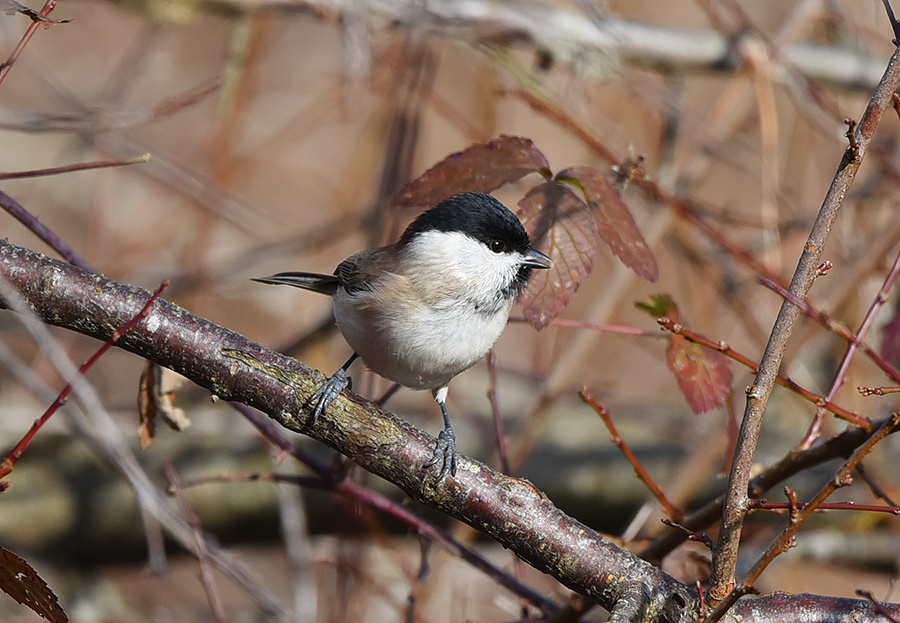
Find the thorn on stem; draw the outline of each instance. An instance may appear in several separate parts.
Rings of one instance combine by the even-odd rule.
[[[664,518],[660,521],[665,525],[680,530],[687,535],[688,540],[698,542],[706,546],[712,551],[715,547],[715,541],[705,533],[701,532],[696,532],[674,521]]]
[[[846,118],[844,121],[848,128],[844,135],[848,139],[849,145],[847,155],[850,162],[859,162],[860,158],[860,146],[856,138],[855,133],[857,122],[850,118]]]
[[[798,503],[796,492],[793,491],[789,486],[785,486],[784,489],[785,494],[788,499],[789,507],[789,513],[791,522],[795,522],[798,520],[800,512],[800,507]]]

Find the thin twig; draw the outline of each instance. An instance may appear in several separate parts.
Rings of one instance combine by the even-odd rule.
[[[815,307],[805,299],[796,296],[764,278],[759,278],[760,284],[774,291],[784,298],[786,302],[803,314],[817,321],[823,326],[856,347],[869,357],[886,375],[896,382],[900,382],[900,372],[895,368],[864,342],[844,324],[834,319],[827,313]]]
[[[871,602],[877,613],[885,618],[890,623],[900,623],[900,621],[878,602],[870,591],[859,589],[856,590],[856,594],[867,599]]]
[[[879,387],[871,386],[858,386],[857,391],[864,397],[868,397],[874,395],[880,396],[895,393],[900,393],[900,387],[896,386],[883,386]]]
[[[15,200],[4,192],[0,191],[0,207],[18,220],[43,241],[58,253],[67,261],[72,264],[91,272],[96,272],[88,262],[51,230]]]
[[[499,405],[499,401],[497,392],[496,353],[492,349],[488,354],[487,361],[489,380],[488,398],[491,406],[492,416],[495,424],[496,442],[501,468],[504,473],[510,474],[510,468],[507,451],[505,431]]]
[[[150,153],[146,153],[139,156],[128,159],[111,159],[67,165],[56,167],[25,171],[21,171],[6,173],[0,172],[0,180],[22,179],[47,176],[78,171],[90,170],[94,169],[119,167],[148,162],[150,158]]]
[[[507,474],[511,473],[508,455],[505,430],[500,408],[497,390],[497,376],[496,365],[497,357],[495,351],[491,350],[488,354],[487,361],[489,380],[488,398],[491,406],[492,415],[495,426],[496,442],[502,472]],[[520,583],[525,584],[525,573],[524,564],[517,556],[512,556],[512,563],[515,576]],[[521,599],[521,617],[525,617],[529,614],[527,600]]]
[[[892,42],[895,46],[900,46],[900,24],[895,16],[889,0],[883,0],[883,4],[886,10],[894,35]]]
[[[214,579],[209,561],[209,553],[205,538],[203,534],[199,518],[194,511],[189,502],[182,486],[178,475],[172,464],[167,462],[164,466],[164,471],[169,483],[170,489],[178,501],[183,513],[192,529],[195,539],[197,557],[200,570],[200,580],[206,594],[214,621],[218,623],[228,623],[228,618],[221,597]]]
[[[717,606],[704,623],[713,623],[721,618],[742,595],[754,590],[753,585],[761,574],[776,557],[791,547],[795,535],[800,526],[809,518],[836,489],[848,483],[852,472],[862,459],[872,450],[875,445],[900,426],[900,411],[887,418],[877,430],[845,462],[835,475],[828,480],[815,495],[789,522],[782,532],[769,546],[753,566],[741,583],[732,590]]]
[[[587,404],[593,408],[609,430],[613,443],[617,446],[634,468],[637,475],[647,486],[663,507],[670,518],[678,522],[685,512],[670,502],[662,489],[652,478],[619,433],[605,407],[596,401],[585,387],[579,393],[580,398]]]
[[[67,401],[73,389],[72,383],[68,383],[55,400],[36,421],[16,445],[0,463],[0,478],[4,478],[12,471],[15,464],[22,455],[37,433],[46,423]],[[164,281],[156,290],[138,313],[120,329],[115,331],[111,337],[78,369],[78,374],[83,375],[131,329],[147,315],[153,304],[168,285],[168,281]]]
[[[814,512],[822,512],[836,510],[859,511],[887,513],[896,516],[900,516],[900,507],[892,506],[868,504],[859,504],[852,501],[835,503],[822,503]],[[748,512],[761,511],[780,513],[787,511],[793,514],[803,510],[808,504],[797,502],[795,497],[793,501],[785,502],[774,502],[762,499],[756,500],[750,500]]]
[[[715,541],[710,537],[707,534],[693,531],[682,525],[674,521],[664,518],[660,521],[665,525],[681,531],[686,535],[688,540],[698,542],[704,544],[711,550],[715,547]]]
[[[891,289],[900,272],[900,252],[898,252],[891,269],[885,278],[880,290],[871,304],[862,322],[854,335],[857,341],[861,342],[873,323],[878,312],[887,300]],[[853,357],[858,347],[855,342],[849,342],[832,381],[831,386],[825,397],[826,402],[833,400],[843,383]],[[819,407],[816,414],[799,446],[801,448],[810,447],[819,436],[826,412],[825,408]],[[822,274],[821,266],[818,270],[818,274]]]
[[[895,502],[883,488],[879,486],[869,474],[861,462],[856,469],[857,472],[863,480],[869,487],[873,494],[878,498],[882,500],[892,507],[900,507],[900,505]]]
[[[0,82],[1,84],[12,67],[21,54],[25,47],[39,27],[47,27],[54,21],[45,19],[54,8],[56,4],[56,0],[46,0],[46,1],[40,12],[33,16],[31,16],[32,22],[6,61],[0,65]],[[64,23],[66,20],[59,20],[59,23]]]

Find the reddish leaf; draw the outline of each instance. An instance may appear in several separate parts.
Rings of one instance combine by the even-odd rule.
[[[512,136],[503,135],[487,144],[475,144],[462,151],[450,155],[401,189],[395,197],[395,203],[400,206],[431,206],[459,192],[472,191],[490,192],[505,184],[513,182],[532,172],[540,172],[545,176],[549,175],[549,165],[544,155],[536,148],[531,140]]]
[[[630,212],[616,190],[602,173],[592,168],[579,166],[569,168],[559,173],[555,178],[559,180],[570,178],[576,181],[586,195],[588,204],[597,222],[597,229],[602,240],[622,262],[640,276],[650,281],[656,281],[658,277],[658,267],[654,256],[639,230]]]
[[[720,353],[703,349],[700,345],[692,343],[680,335],[672,334],[669,348],[667,352],[667,364],[675,376],[680,390],[691,408],[696,413],[705,412],[723,404],[730,393],[732,377],[728,359]]]
[[[672,333],[667,353],[667,365],[675,376],[678,386],[692,410],[696,413],[702,413],[723,404],[731,391],[732,376],[728,358],[718,352],[709,350],[689,341],[685,337]],[[653,296],[648,303],[638,303],[637,307],[655,317],[666,316],[675,323],[684,325],[677,306],[671,296],[665,294]]]
[[[675,376],[678,386],[692,410],[696,413],[702,413],[723,404],[730,394],[732,377],[728,358],[716,351],[709,350],[689,341],[685,337],[672,333],[670,337],[670,342],[667,352],[667,365]],[[655,318],[664,316],[677,324],[685,325],[676,304],[670,295],[664,294],[651,297],[650,302],[638,302],[637,307]]]
[[[881,356],[886,360],[894,362],[900,359],[900,307],[898,307],[890,321],[882,328],[882,341],[880,351]]]
[[[599,251],[600,240],[596,223],[585,203],[567,187],[551,181],[532,188],[519,203],[518,215],[536,247],[542,249],[551,257],[553,264],[550,269],[535,271],[527,289],[520,298],[525,317],[537,329],[543,328],[561,312],[586,276],[591,271],[594,257]]]
[[[57,597],[31,566],[24,560],[12,552],[0,547],[0,588],[19,603],[27,606],[43,618],[54,623],[68,623],[68,617],[59,605]]]

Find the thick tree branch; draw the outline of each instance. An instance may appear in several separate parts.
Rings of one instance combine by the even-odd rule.
[[[308,434],[354,459],[360,466],[393,482],[413,498],[442,511],[486,533],[538,569],[548,573],[573,590],[591,597],[613,613],[611,620],[685,622],[696,620],[696,592],[561,512],[529,482],[500,474],[471,459],[461,456],[458,476],[440,481],[420,467],[432,456],[433,438],[399,418],[351,394],[341,395],[314,428],[306,429],[302,404],[322,380],[321,375],[297,362],[163,300],[156,301],[147,317],[120,339],[119,347],[176,370],[220,397],[256,406],[287,428]],[[38,315],[50,323],[103,340],[137,312],[150,296],[147,291],[113,281],[0,240],[0,275],[12,283]],[[740,601],[725,618],[755,615],[761,620],[779,620],[781,613],[812,612],[808,620],[830,620],[834,612],[843,612],[859,621],[876,621],[884,610],[900,617],[900,606],[826,597],[775,595]]]
[[[175,370],[224,399],[240,401],[264,411],[286,428],[308,434],[355,460],[361,467],[394,483],[413,498],[438,509],[486,533],[537,568],[553,576],[572,589],[596,599],[600,605],[612,611],[626,593],[646,597],[630,606],[674,622],[690,619],[695,595],[685,586],[560,511],[529,482],[505,476],[461,455],[458,476],[439,482],[434,472],[421,469],[433,454],[433,438],[399,418],[351,394],[340,396],[313,429],[305,428],[306,416],[300,407],[323,379],[320,374],[295,361],[161,299],[157,301],[146,318],[122,337],[117,346]],[[38,315],[50,323],[105,340],[119,326],[136,314],[150,294],[142,289],[122,284],[4,242],[0,242],[0,273],[14,285]]]

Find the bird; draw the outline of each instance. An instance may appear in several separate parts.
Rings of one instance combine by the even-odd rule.
[[[266,284],[287,285],[332,296],[335,323],[354,354],[312,394],[308,404],[312,411],[309,422],[311,427],[339,393],[351,383],[346,371],[358,357],[376,374],[413,390],[430,390],[441,411],[445,425],[437,438],[433,455],[421,468],[439,467],[438,480],[457,473],[456,444],[446,405],[450,380],[482,359],[493,347],[506,326],[514,300],[526,288],[534,269],[550,269],[552,259],[534,248],[522,223],[504,204],[486,192],[462,192],[445,199],[416,217],[395,243],[372,250],[358,251],[339,264],[332,275],[303,272],[284,272],[252,280]]]

